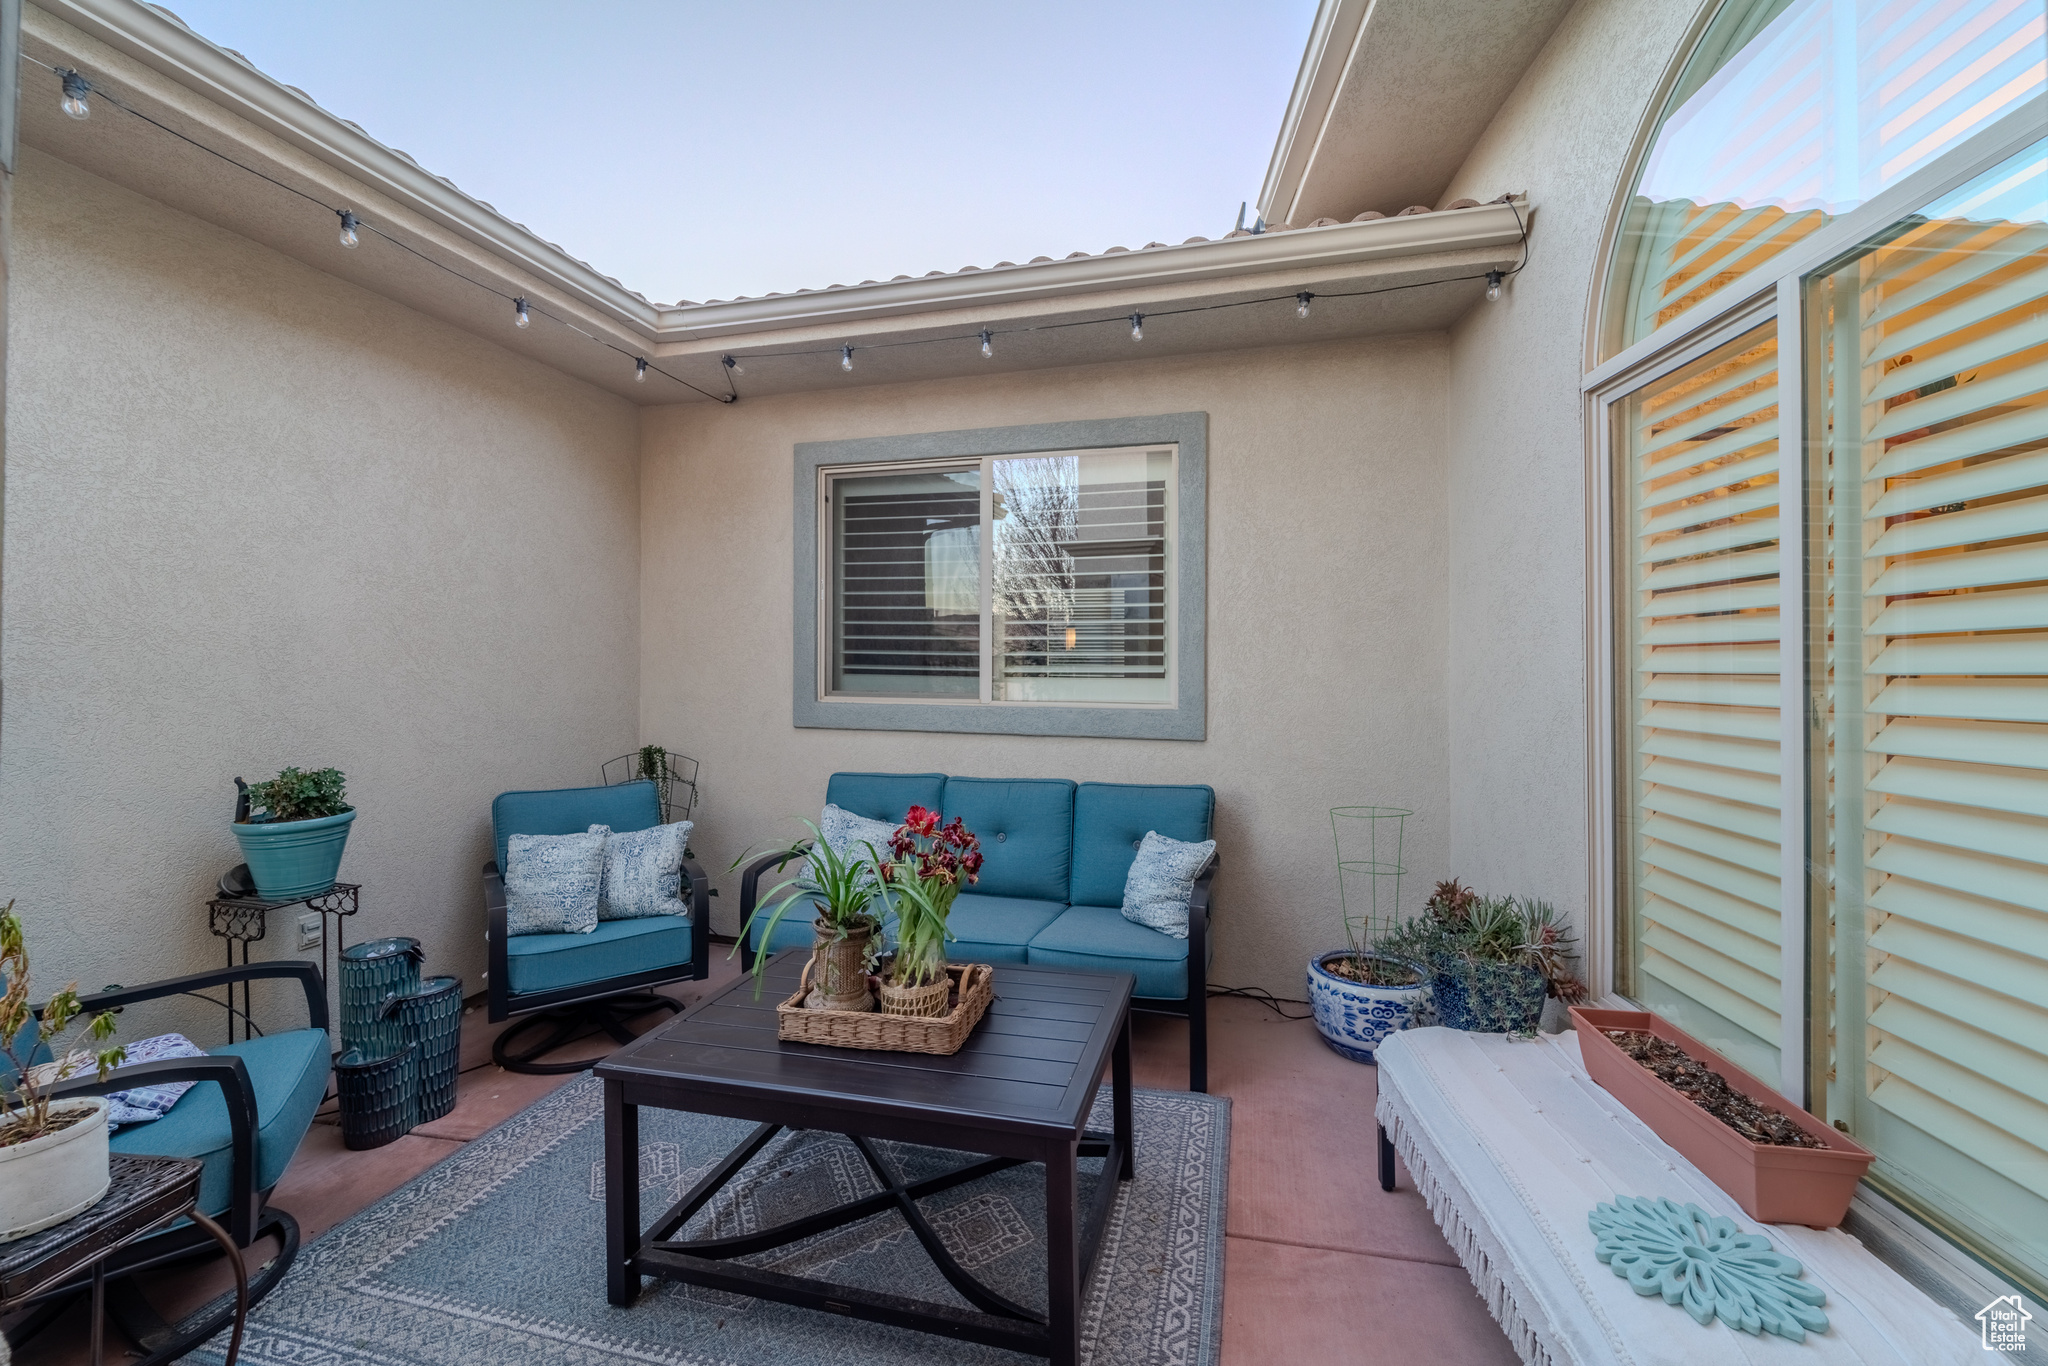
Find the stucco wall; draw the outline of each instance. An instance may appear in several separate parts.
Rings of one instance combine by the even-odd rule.
[[[638,417],[632,405],[29,149],[15,187],[9,348],[0,823],[0,893],[26,912],[41,984],[139,982],[220,963],[202,904],[217,876],[240,859],[229,828],[235,774],[257,780],[288,764],[342,767],[359,810],[342,875],[366,886],[349,940],[399,933],[422,939],[430,968],[484,986],[479,866],[488,856],[488,802],[498,790],[596,781],[598,763],[636,743],[638,655]],[[297,956],[294,926],[275,924],[258,957]]]
[[[704,798],[694,845],[715,873],[751,844],[798,832],[797,816],[817,817],[827,775],[838,769],[939,770],[966,775],[1209,783],[1218,790],[1217,983],[1258,985],[1299,998],[1306,957],[1341,942],[1328,807],[1369,801],[1411,806],[1409,902],[1444,865],[1444,516],[1441,453],[1445,344],[1441,337],[1408,337],[826,393],[649,411],[644,426],[642,732],[703,761]],[[1208,739],[1196,742],[798,730],[790,722],[792,445],[799,442],[1194,410],[1208,413]],[[726,931],[737,924],[737,876],[724,876],[714,919]]]
[[[1448,437],[1449,845],[1453,865],[1480,888],[1545,896],[1573,915],[1583,934],[1589,895],[1587,664],[1587,448],[1580,386],[1588,317],[1605,219],[1645,108],[1696,7],[1692,0],[1581,0],[1562,23],[1444,194],[1447,199],[1524,188],[1537,208],[1531,260],[1497,303],[1477,308],[1452,330]]]

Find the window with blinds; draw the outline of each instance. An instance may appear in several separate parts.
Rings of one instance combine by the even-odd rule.
[[[1619,753],[1625,771],[1621,883],[1629,914],[1624,990],[1763,1077],[1777,1077],[1780,995],[1779,495],[1778,350],[1774,327],[1767,325],[1635,393],[1621,407],[1618,569],[1623,578],[1617,635],[1627,671]]]
[[[2040,145],[1897,226],[1858,259],[1812,283],[1817,571],[1824,578],[1809,665],[1822,736],[1814,751],[1813,862],[1823,871],[1832,956],[1828,1113],[1880,1155],[1874,1174],[1914,1202],[2033,1267],[2048,1267],[2048,155]]]
[[[1730,0],[1717,15],[1669,98],[1627,208],[1609,282],[1605,353],[1611,354],[1684,315],[1725,285],[1770,262],[1818,229],[2040,91],[2048,77],[2048,30],[2041,0]]]
[[[1172,706],[1177,696],[1174,657],[1176,447],[992,455],[978,460],[824,470],[820,512],[826,552],[820,620],[827,696],[995,703]]]

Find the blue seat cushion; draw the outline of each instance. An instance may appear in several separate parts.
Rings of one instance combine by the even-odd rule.
[[[306,1029],[264,1036],[208,1050],[213,1056],[241,1056],[250,1077],[257,1105],[257,1188],[262,1191],[275,1186],[299,1146],[325,1094],[330,1067],[329,1038],[324,1030]],[[109,1140],[112,1152],[203,1160],[199,1208],[211,1217],[223,1214],[232,1203],[232,1132],[220,1085],[207,1082],[192,1086],[166,1114],[154,1121],[124,1127]]]
[[[973,891],[984,896],[1066,903],[1071,862],[1075,784],[1067,780],[999,780],[955,777],[946,780],[942,811],[947,820],[959,817],[979,839],[984,863]]]
[[[1106,972],[1128,972],[1136,976],[1136,997],[1177,1000],[1186,998],[1188,940],[1176,939],[1125,919],[1117,907],[1072,906],[1029,942],[1026,960],[1029,965]]]
[[[833,774],[828,781],[825,802],[873,820],[887,821],[891,826],[901,825],[909,808],[915,805],[941,811],[947,775],[936,773],[892,774],[888,773],[843,772]]]
[[[514,996],[544,992],[631,975],[658,968],[689,966],[692,956],[692,928],[688,919],[680,916],[653,916],[601,922],[588,934],[539,934],[508,937],[506,942],[509,985]]]
[[[497,865],[501,873],[508,868],[507,845],[511,834],[545,835],[584,834],[592,824],[603,824],[620,833],[644,830],[661,823],[661,810],[654,782],[643,780],[618,785],[554,790],[505,792],[492,801],[492,814]]]
[[[1027,944],[1067,910],[1063,902],[1002,897],[963,893],[954,901],[947,927],[958,938],[945,946],[948,959],[962,962],[1025,963]]]
[[[1208,785],[1148,785],[1083,783],[1075,790],[1072,872],[1069,900],[1077,906],[1122,907],[1126,879],[1144,835],[1150,830],[1184,843],[1210,840],[1215,793]]]

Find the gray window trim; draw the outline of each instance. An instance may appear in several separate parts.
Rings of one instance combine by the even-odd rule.
[[[793,720],[795,727],[1146,739],[1202,740],[1206,738],[1206,412],[1169,414],[805,443],[795,445]],[[1173,707],[1126,707],[1017,703],[986,704],[852,701],[818,697],[818,495],[820,467],[1161,444],[1178,445],[1177,700]]]

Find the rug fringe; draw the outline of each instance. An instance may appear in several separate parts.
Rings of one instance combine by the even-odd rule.
[[[1474,1228],[1465,1221],[1448,1188],[1420,1153],[1419,1138],[1398,1112],[1382,1103],[1376,1116],[1405,1163],[1436,1224],[1459,1259],[1486,1306],[1525,1366],[1555,1366],[1552,1357],[1513,1297],[1505,1278],[1495,1269]]]

